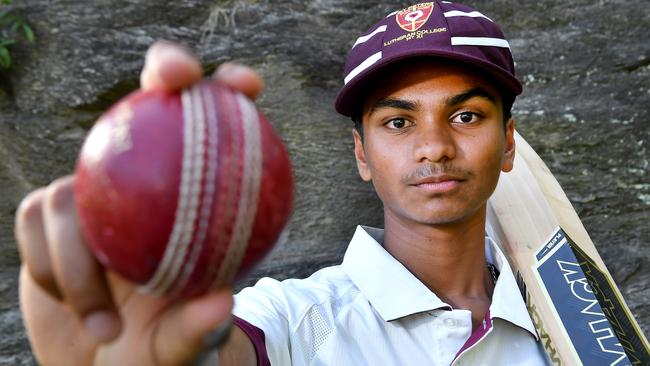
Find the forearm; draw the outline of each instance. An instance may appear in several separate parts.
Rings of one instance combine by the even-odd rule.
[[[251,341],[247,335],[237,326],[233,326],[230,334],[227,340],[218,350],[209,352],[203,355],[199,361],[195,363],[195,366],[257,366],[257,358],[255,350]]]

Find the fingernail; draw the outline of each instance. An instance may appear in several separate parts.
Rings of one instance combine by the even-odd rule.
[[[191,54],[190,51],[183,48],[179,45],[164,41],[159,41],[151,47],[148,51],[145,56],[145,65],[158,65],[163,59],[174,58],[191,58]]]
[[[179,46],[173,45],[166,45],[163,47],[161,47],[157,55],[158,57],[163,58],[183,58],[190,59],[191,55],[189,51],[185,50]]]
[[[218,67],[217,72],[218,73],[225,73],[223,72],[231,73],[240,71],[246,68],[242,65],[238,63],[232,62],[224,62]]]
[[[104,343],[113,340],[118,335],[120,330],[119,319],[112,313],[105,311],[98,311],[87,316],[84,320],[85,328],[99,343]]]

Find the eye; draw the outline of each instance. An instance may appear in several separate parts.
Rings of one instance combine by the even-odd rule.
[[[397,130],[405,128],[410,126],[411,122],[403,118],[394,118],[396,119],[392,119],[385,124],[388,128]]]
[[[462,112],[458,114],[451,120],[454,122],[462,124],[466,124],[470,123],[475,122],[477,121],[479,116],[476,114],[472,112]]]

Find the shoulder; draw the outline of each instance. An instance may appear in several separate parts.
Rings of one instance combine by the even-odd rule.
[[[298,324],[309,310],[315,306],[326,306],[330,304],[344,302],[347,297],[356,295],[359,291],[354,284],[338,265],[321,269],[305,279],[289,279],[281,281],[270,278],[262,278],[253,286],[243,290],[235,296],[235,315],[247,313],[256,313],[260,311],[273,311],[282,316],[291,324]]]
[[[314,352],[336,333],[338,320],[342,314],[347,314],[361,298],[358,289],[339,265],[321,269],[306,279],[291,279],[280,281],[264,277],[253,286],[245,289],[235,296],[235,305],[233,315],[261,331],[265,351],[272,364],[290,364],[294,361],[301,360],[298,364],[308,364],[313,357]]]

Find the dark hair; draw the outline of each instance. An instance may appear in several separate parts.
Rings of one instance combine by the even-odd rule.
[[[362,141],[363,141],[363,131],[362,118],[360,113],[354,114],[351,118],[354,124],[354,129],[358,132],[360,136]]]

